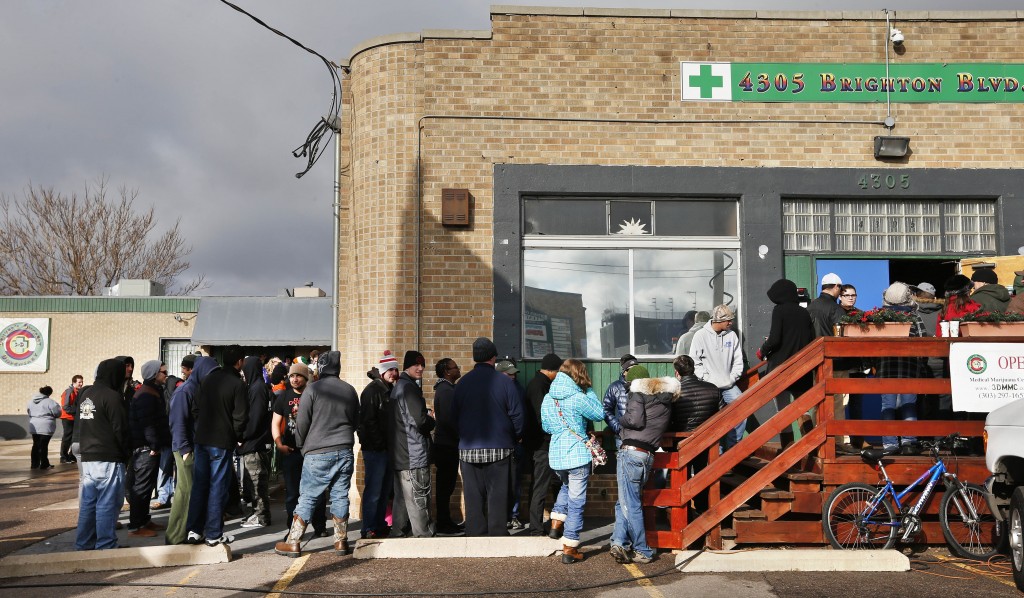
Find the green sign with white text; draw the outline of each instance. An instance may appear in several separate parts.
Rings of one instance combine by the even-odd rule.
[[[1024,103],[1024,64],[977,63],[973,64],[913,63],[890,64],[887,74],[885,64],[746,63],[713,63],[681,62],[681,100],[689,101],[864,103],[889,101],[896,103]]]

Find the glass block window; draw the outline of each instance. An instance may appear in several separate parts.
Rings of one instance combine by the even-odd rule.
[[[791,251],[831,251],[848,253],[920,254],[963,253],[995,250],[996,238],[995,203],[991,201],[916,201],[788,200],[783,202],[783,218],[785,249]]]

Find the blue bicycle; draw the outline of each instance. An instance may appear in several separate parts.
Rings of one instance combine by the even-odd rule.
[[[831,545],[837,549],[891,549],[899,541],[908,542],[921,530],[921,514],[939,481],[943,482],[946,488],[940,502],[939,523],[948,546],[959,557],[976,560],[986,560],[998,553],[1003,538],[1002,525],[992,513],[985,488],[958,479],[956,474],[947,470],[939,454],[940,446],[953,446],[961,437],[955,433],[935,443],[929,448],[935,463],[907,488],[897,493],[881,459],[900,450],[867,449],[860,453],[865,462],[874,464],[884,480],[877,486],[861,483],[848,483],[837,488],[823,504],[823,530]],[[926,484],[918,500],[912,505],[902,503],[907,495],[926,480]]]

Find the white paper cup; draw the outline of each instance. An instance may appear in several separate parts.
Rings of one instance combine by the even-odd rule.
[[[960,321],[949,321],[949,336],[954,337],[960,337],[959,331]]]
[[[946,321],[942,321],[940,324],[940,331],[941,337],[950,337],[950,322]]]

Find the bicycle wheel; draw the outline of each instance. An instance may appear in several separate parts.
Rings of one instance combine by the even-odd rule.
[[[880,489],[864,483],[848,483],[837,488],[829,497],[823,507],[823,531],[832,546],[837,549],[889,549],[895,544],[900,522],[891,503],[883,497],[873,508],[872,502]]]
[[[962,558],[978,560],[986,560],[998,553],[1005,535],[1002,526],[993,514],[985,497],[985,489],[975,484],[965,484],[956,486],[944,493],[940,504],[939,519],[943,534],[951,552]],[[973,505],[976,516],[972,514],[968,505]]]

